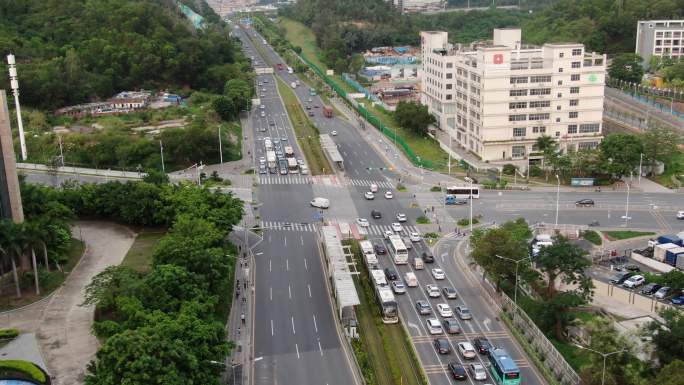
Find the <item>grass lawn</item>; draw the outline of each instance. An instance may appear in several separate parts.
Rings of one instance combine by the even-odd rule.
[[[550,340],[552,343],[561,354],[575,371],[579,372],[582,367],[590,363],[592,359],[592,356],[587,354],[587,353],[584,349],[578,348],[566,342],[561,342],[551,338]]]
[[[605,231],[604,234],[606,234],[610,240],[621,240],[633,238],[637,237],[654,235],[654,232],[646,232],[626,230],[622,230],[618,231]]]
[[[16,298],[13,280],[0,297],[0,311],[5,311],[25,306],[37,301],[49,295],[55,290],[61,286],[84,253],[85,247],[84,243],[76,239],[72,239],[71,245],[67,253],[68,260],[62,267],[63,273],[52,267],[50,272],[39,272],[41,295],[35,295],[35,287],[32,280],[27,284],[21,285],[22,294],[22,298]],[[42,259],[42,251],[37,251],[36,257]],[[20,276],[20,283],[22,281]]]
[[[316,175],[329,173],[333,170],[326,157],[320,144],[319,136],[319,132],[306,115],[296,96],[290,88],[280,78],[276,78],[278,90],[283,100],[296,135],[298,143],[302,150],[307,161],[311,174]]]
[[[596,245],[600,246],[602,244],[602,240],[601,237],[596,231],[592,230],[587,230],[582,233],[582,237],[593,244]]]
[[[136,239],[121,263],[122,266],[127,266],[139,271],[146,272],[150,271],[152,260],[152,255],[157,244],[162,237],[166,234],[165,232],[143,231],[137,235]]]

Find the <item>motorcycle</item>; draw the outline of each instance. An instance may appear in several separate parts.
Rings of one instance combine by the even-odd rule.
[[[599,221],[595,221],[597,220],[590,222],[587,226],[594,227],[600,226],[600,225]]]

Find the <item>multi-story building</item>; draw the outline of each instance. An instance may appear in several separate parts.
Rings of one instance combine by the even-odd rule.
[[[635,52],[641,56],[644,60],[644,65],[648,67],[652,56],[657,56],[679,58],[684,57],[684,20],[648,20],[646,21],[639,21],[637,25],[636,44]]]
[[[458,143],[485,161],[508,162],[525,159],[534,152],[536,139],[546,134],[557,140],[561,149],[568,151],[596,147],[601,139],[606,55],[585,52],[583,44],[569,43],[546,44],[541,47],[526,47],[521,45],[521,29],[495,29],[493,42],[479,43],[468,49],[448,43],[448,32],[434,31],[421,32],[422,67],[421,72],[421,101],[436,118],[438,127],[449,135],[454,143]]]
[[[390,2],[397,8],[403,12],[408,12],[406,13],[414,12],[437,11],[445,8],[445,1],[441,0],[385,0]]]

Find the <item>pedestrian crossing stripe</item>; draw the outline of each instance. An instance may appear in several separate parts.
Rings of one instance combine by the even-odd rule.
[[[358,226],[359,232],[366,235],[369,234],[371,235],[384,236],[385,231],[395,232],[392,229],[391,225],[372,225],[368,227],[364,227]],[[407,234],[413,232],[420,233],[416,226],[406,226],[402,225],[403,230],[403,234]]]
[[[373,184],[377,185],[379,189],[391,189],[395,187],[391,182],[383,181],[377,181],[361,179],[351,179],[349,180],[339,179],[335,176],[315,176],[293,175],[271,175],[265,176],[261,175],[259,178],[259,183],[266,185],[293,184],[310,184],[336,186],[346,186],[369,187]]]
[[[511,337],[503,331],[498,331],[496,332],[470,332],[454,334],[449,334],[448,338],[453,341],[460,342],[466,341],[472,339],[476,337],[480,337],[484,336],[490,339],[508,339]],[[414,336],[410,338],[417,343],[425,343],[429,342],[432,343],[434,339],[440,336],[443,338],[445,336],[442,334],[438,335]]]
[[[273,230],[288,231],[311,232],[316,232],[316,226],[312,223],[298,223],[288,222],[266,221],[261,221],[259,225],[253,230]]]

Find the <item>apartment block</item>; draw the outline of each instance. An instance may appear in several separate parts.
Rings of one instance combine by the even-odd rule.
[[[564,151],[597,147],[601,139],[606,55],[585,52],[584,45],[575,43],[562,43],[546,44],[541,47],[523,46],[520,29],[495,29],[493,33],[493,41],[483,42],[464,47],[448,43],[448,33],[441,31],[421,31],[421,101],[436,118],[439,129],[445,131],[454,143],[459,144],[485,161],[506,163],[526,160],[535,150],[535,140],[544,134],[554,137]]]
[[[639,21],[637,25],[636,44],[635,53],[639,54],[644,60],[644,65],[648,68],[651,57],[655,56],[679,58],[684,57],[684,20],[649,20],[645,21]]]

